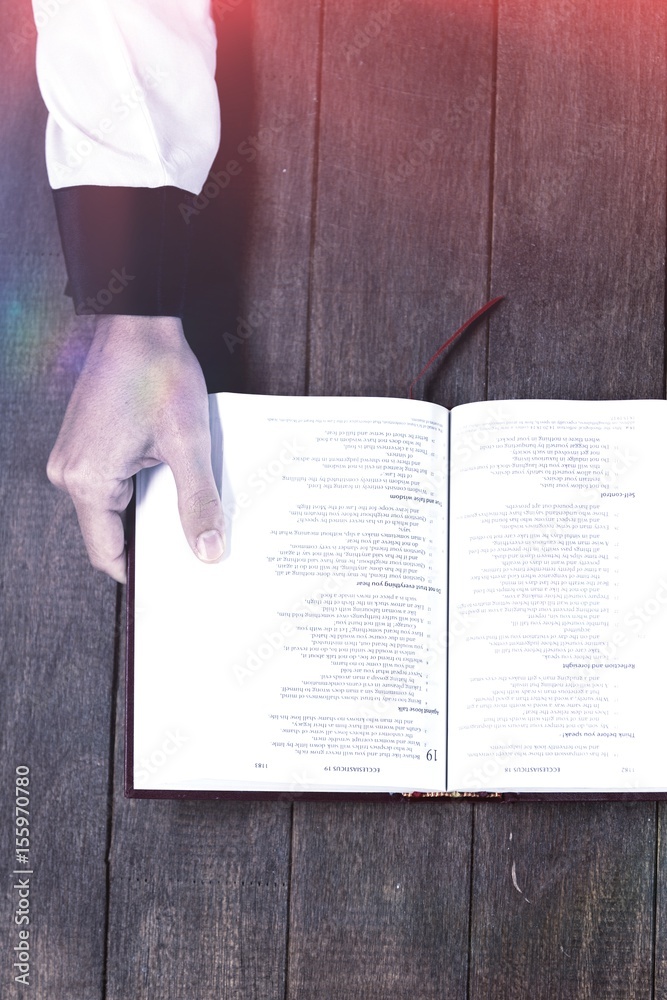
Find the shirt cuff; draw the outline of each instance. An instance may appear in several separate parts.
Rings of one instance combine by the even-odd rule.
[[[58,188],[53,194],[68,278],[66,293],[72,297],[77,315],[109,314],[183,317],[191,228],[187,225],[195,195],[175,187],[146,188],[85,186]]]

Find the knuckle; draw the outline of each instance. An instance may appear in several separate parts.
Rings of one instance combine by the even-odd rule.
[[[49,458],[46,468],[46,475],[51,484],[57,488],[64,489],[64,483],[62,475],[62,470],[59,463],[55,459]]]
[[[85,459],[81,458],[60,463],[58,471],[59,484],[76,502],[87,503],[98,503],[101,498],[106,498],[109,488],[109,479],[104,468]]]
[[[84,496],[90,491],[90,476],[84,468],[78,465],[70,465],[62,468],[60,474],[64,489],[71,495],[79,497]]]

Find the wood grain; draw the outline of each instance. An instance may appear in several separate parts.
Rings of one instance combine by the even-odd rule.
[[[319,394],[406,394],[408,383],[446,336],[484,301],[488,288],[488,200],[492,95],[493,16],[491,3],[443,6],[425,2],[375,4],[346,0],[325,6],[311,300],[309,392]],[[295,812],[288,996],[295,998],[463,997],[466,977],[469,806],[324,808],[301,802]],[[427,387],[430,397],[450,403],[485,395],[486,338],[479,329],[454,352]]]
[[[666,1000],[667,996],[667,893],[664,889],[667,885],[667,837],[664,833],[667,829],[667,811],[665,803],[660,803],[657,808],[656,874],[655,897],[656,902],[654,936],[655,942],[654,965],[654,978],[652,1000]]]
[[[468,911],[470,867],[471,805],[459,802],[423,802],[379,805],[295,805],[288,1000],[399,1000],[418,997],[422,1000],[456,1000],[465,997],[467,969]]]
[[[228,390],[292,394],[304,392],[307,342],[307,312],[319,38],[320,0],[297,3],[272,0],[244,0],[236,5],[218,4],[218,77],[222,123],[221,149],[212,168],[212,196],[195,220],[197,243],[192,264],[186,330],[203,364],[210,391]]]
[[[509,297],[490,323],[489,397],[602,397],[663,396],[665,178],[665,19],[659,4],[552,2],[538,6],[521,0],[501,0],[499,18],[492,282]],[[494,813],[485,806],[477,806],[471,963],[471,999],[516,995],[536,997],[650,997],[655,808],[645,803],[632,806],[521,806]],[[514,850],[516,886],[500,859]]]
[[[550,0],[537,6],[529,0],[501,0],[499,21],[496,154],[493,244],[493,285],[507,294],[508,300],[491,321],[489,397],[627,398],[664,395],[665,116],[666,112],[665,7],[650,0]]]
[[[12,817],[15,765],[32,767],[34,855],[34,997],[82,1000],[257,998],[261,1000],[385,1000],[389,998],[667,1000],[664,806],[647,803],[482,803],[297,804],[277,803],[186,803],[122,799],[122,690],[113,674],[119,663],[116,587],[88,568],[71,504],[48,486],[43,469],[91,333],[63,298],[64,272],[43,166],[43,114],[34,79],[30,5],[4,3],[0,165],[1,460],[0,809]],[[497,24],[492,0],[244,0],[218,6],[224,139],[216,171],[235,158],[243,168],[198,217],[201,249],[193,261],[187,329],[207,369],[210,387],[280,392],[405,394],[406,384],[437,345],[492,293],[508,296],[487,327],[471,332],[423,389],[445,405],[486,397],[555,396],[587,398],[664,395],[666,11],[656,0],[498,0]],[[15,944],[14,895],[9,880],[0,899],[1,943],[6,957]],[[5,966],[0,995],[20,996]]]
[[[652,902],[654,885],[656,806],[645,802],[630,804],[589,803],[479,804],[475,807],[474,880],[471,938],[470,1000],[491,1000],[496,997],[595,1000],[649,1000],[652,987]]]
[[[122,799],[122,724],[118,729],[113,836],[110,858],[109,941],[107,975],[108,1000],[168,997],[172,1000],[211,1000],[228,996],[238,1000],[280,1000],[284,998],[291,821],[290,803],[173,802]],[[238,327],[228,326],[205,358],[210,387],[291,393],[302,392],[305,376],[307,283],[315,100],[319,17],[318,4],[245,1],[222,19],[219,29],[223,127],[227,129],[216,171],[235,157],[244,169],[201,213],[215,254],[207,266],[227,265],[225,293],[233,294]],[[209,300],[202,314],[206,322],[219,319]],[[210,286],[211,270],[198,275]],[[251,80],[252,95],[239,93]]]
[[[0,70],[3,98],[0,108],[0,215],[0,330],[0,503],[0,811],[3,818],[4,888],[0,898],[0,940],[4,957],[0,994],[7,999],[23,995],[93,1000],[103,997],[106,897],[105,859],[109,818],[109,761],[116,611],[116,586],[88,566],[71,501],[49,486],[45,465],[90,335],[84,323],[70,324],[70,308],[63,296],[65,274],[44,167],[43,140],[45,116],[34,78],[30,4],[23,3],[3,8],[3,61]],[[17,864],[14,848],[15,768],[29,766],[30,865]],[[19,929],[29,929],[29,985],[16,984],[14,962]],[[14,924],[19,897],[13,870],[30,870],[29,925]]]
[[[488,298],[488,229],[493,79],[493,14],[491,1],[442,4],[433,0],[388,0],[381,6],[366,0],[343,0],[326,5],[312,293],[310,392],[318,394],[406,395],[408,384],[443,341]],[[454,349],[425,390],[430,398],[448,405],[485,397],[486,339],[482,328]]]
[[[289,394],[303,393],[306,385],[309,259],[316,116],[318,93],[319,26],[322,0],[264,0],[255,4],[254,27],[256,130],[253,134],[257,151],[253,209],[249,223],[247,264],[242,293],[244,316],[249,322],[254,312],[253,337],[248,343],[248,390]]]
[[[291,807],[289,803],[267,803],[130,800],[122,798],[123,751],[121,738],[117,743],[113,841],[110,856],[110,900],[106,995],[108,999],[168,997],[172,1000],[214,1000],[226,996],[251,1000],[280,1000],[284,997],[289,878]],[[123,690],[119,691],[118,712],[122,720]]]

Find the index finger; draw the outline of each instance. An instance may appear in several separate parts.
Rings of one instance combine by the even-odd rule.
[[[76,511],[83,538],[91,564],[96,568],[106,573],[118,582],[124,584],[127,578],[124,528],[121,513],[129,502],[132,492],[132,483],[128,481],[126,491],[128,500],[119,507],[85,503],[74,501]]]

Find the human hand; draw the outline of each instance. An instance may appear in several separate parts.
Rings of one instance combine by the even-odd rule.
[[[224,530],[222,509],[211,466],[207,392],[203,373],[183,334],[181,320],[170,317],[98,316],[90,350],[67,407],[63,423],[48,462],[47,475],[53,484],[71,494],[91,563],[122,584],[126,580],[124,534],[121,516],[132,496],[132,476],[141,469],[164,462],[170,466],[176,482],[179,512],[184,533],[195,554],[205,562],[218,562],[224,551]]]

